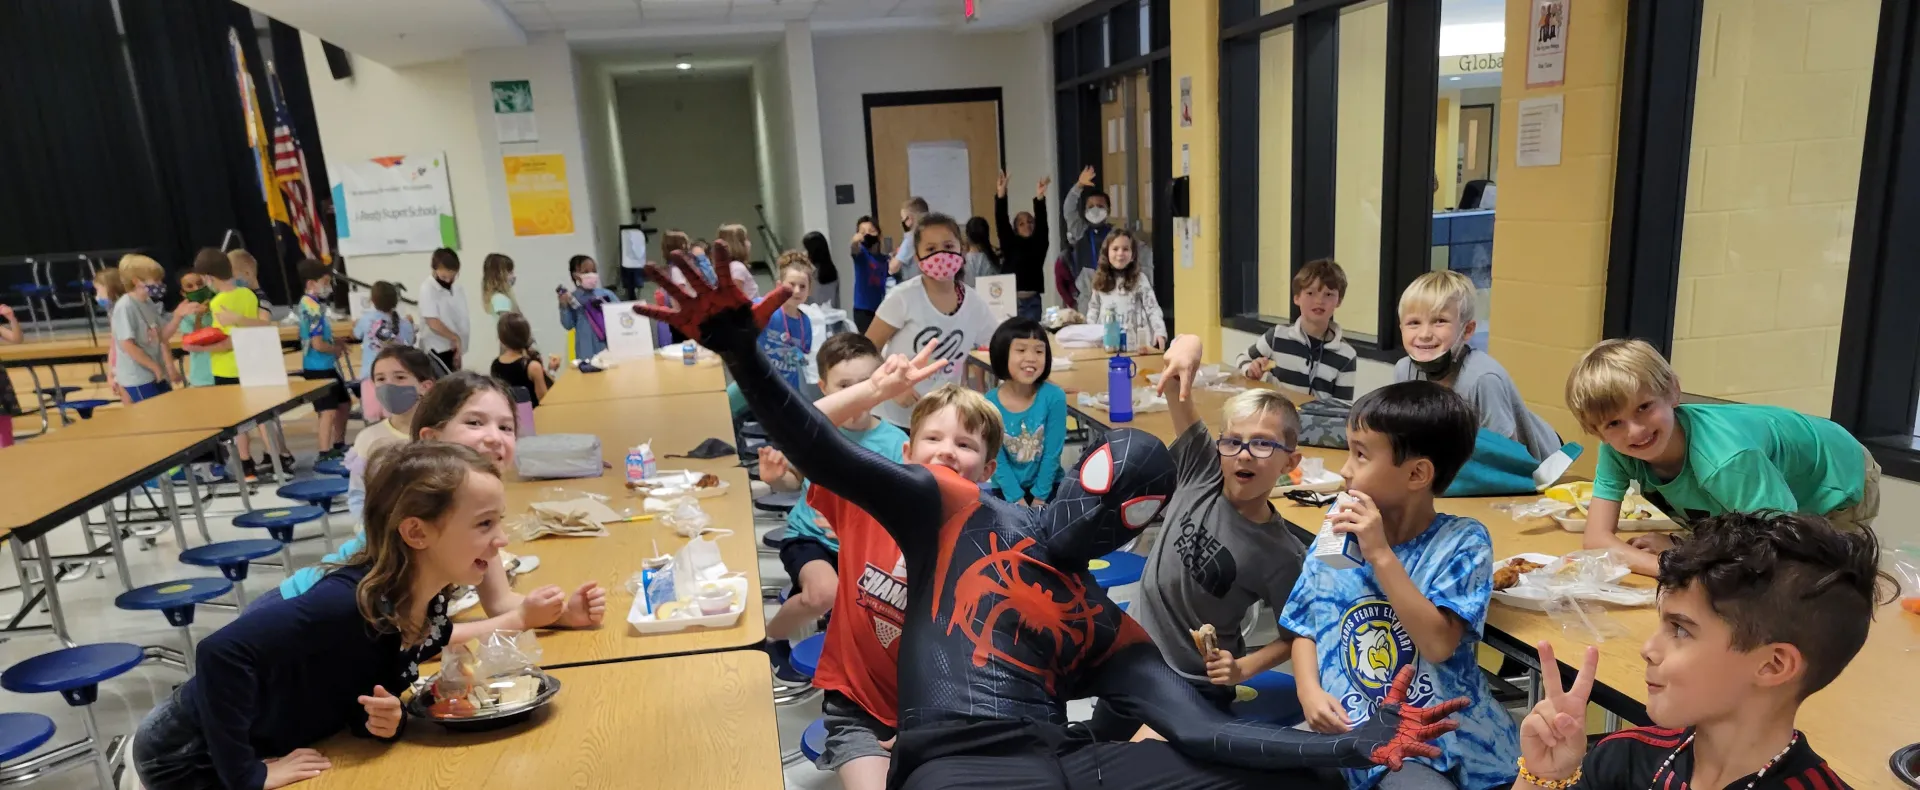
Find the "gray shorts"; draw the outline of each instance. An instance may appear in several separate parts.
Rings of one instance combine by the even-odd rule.
[[[872,716],[858,704],[839,692],[828,689],[824,694],[822,706],[826,735],[824,748],[816,766],[821,770],[834,771],[856,759],[866,757],[891,758],[891,752],[881,746],[881,742],[895,737],[898,731]]]

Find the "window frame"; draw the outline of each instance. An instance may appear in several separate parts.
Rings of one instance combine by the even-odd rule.
[[[1297,316],[1291,304],[1285,317],[1259,313],[1259,276],[1278,267],[1259,261],[1259,49],[1262,35],[1289,26],[1293,29],[1293,149],[1286,153],[1292,164],[1292,214],[1286,275],[1289,279],[1308,261],[1334,255],[1339,83],[1339,24],[1342,11],[1375,0],[1298,0],[1291,6],[1260,15],[1259,0],[1221,0],[1220,60],[1222,253],[1220,263],[1220,326],[1258,335]],[[1346,328],[1376,336],[1376,341],[1349,340],[1362,357],[1390,363],[1402,356],[1397,327],[1397,296],[1431,265],[1432,195],[1405,173],[1433,171],[1439,67],[1440,6],[1432,0],[1385,0],[1388,15],[1385,107],[1382,151],[1380,293],[1347,295],[1347,299],[1379,299],[1377,326]]]

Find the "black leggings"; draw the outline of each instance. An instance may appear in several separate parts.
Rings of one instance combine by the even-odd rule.
[[[1239,788],[1269,788],[1277,790],[1344,790],[1346,784],[1337,772],[1318,773],[1307,769],[1274,772],[1243,769],[1186,758],[1164,741],[1146,741],[1138,743],[1097,743],[1084,746],[1055,758],[1038,755],[1006,756],[957,756],[934,759],[920,766],[900,786],[905,790],[928,790],[954,788],[978,788],[982,790],[1128,790],[1135,787],[1144,790],[1231,790]]]
[[[857,329],[860,333],[864,334],[875,317],[875,312],[870,310],[855,309],[853,313],[855,324]]]

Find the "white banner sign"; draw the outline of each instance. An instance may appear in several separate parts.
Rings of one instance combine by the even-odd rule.
[[[347,161],[332,167],[335,222],[341,252],[349,256],[431,251],[440,247],[456,248],[458,243],[444,153],[381,157],[370,160]]]
[[[1017,306],[1016,279],[1014,274],[977,277],[974,290],[985,297],[985,303],[997,322],[1003,322],[1015,315]]]
[[[654,348],[654,336],[653,322],[633,312],[634,302],[613,302],[601,304],[607,335],[607,354],[614,359],[639,359],[652,355]],[[591,331],[591,328],[582,327],[579,331]]]

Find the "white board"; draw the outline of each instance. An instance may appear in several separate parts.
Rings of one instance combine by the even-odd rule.
[[[654,352],[653,322],[633,312],[634,302],[611,302],[601,304],[607,333],[607,355],[617,359],[630,359],[645,358]]]
[[[971,204],[969,149],[963,140],[909,143],[908,150],[909,187],[911,194],[925,199],[932,211],[947,214],[963,223],[974,214]]]
[[[259,327],[236,327],[229,332],[238,369],[238,377],[242,387],[267,386],[284,386],[289,383],[278,326]]]

